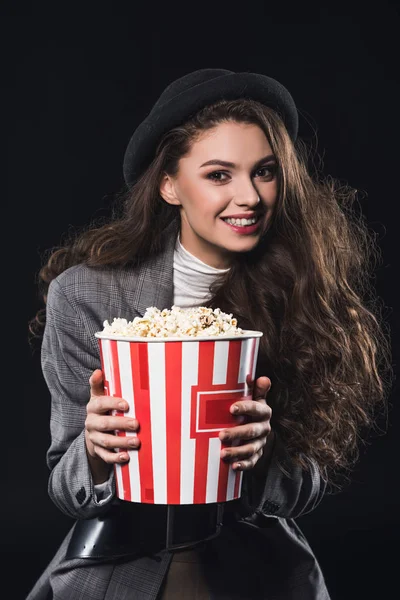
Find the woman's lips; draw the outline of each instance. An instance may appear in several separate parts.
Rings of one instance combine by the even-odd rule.
[[[241,235],[250,235],[257,232],[260,226],[261,222],[261,220],[259,216],[257,222],[251,225],[245,226],[236,225],[232,225],[222,219],[221,219],[223,223],[236,233],[240,234]]]

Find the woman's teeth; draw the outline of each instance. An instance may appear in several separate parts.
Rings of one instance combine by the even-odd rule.
[[[248,219],[244,219],[244,218],[240,219],[232,218],[228,218],[222,219],[229,224],[239,226],[246,226],[251,225],[257,222],[258,218],[259,217],[253,217],[255,218]]]

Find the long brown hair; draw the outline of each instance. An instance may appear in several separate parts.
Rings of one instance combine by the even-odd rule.
[[[174,222],[179,230],[179,209],[162,200],[159,189],[163,172],[176,175],[180,160],[203,132],[225,121],[256,124],[264,131],[278,163],[278,196],[273,216],[259,244],[252,252],[234,255],[230,270],[212,286],[212,298],[205,305],[219,308],[238,317],[239,327],[262,330],[257,376],[267,375],[273,384],[267,399],[273,410],[272,425],[282,438],[290,455],[304,468],[308,468],[307,457],[316,461],[323,476],[335,486],[335,476],[351,468],[359,456],[359,446],[378,421],[378,415],[386,414],[386,400],[391,389],[393,376],[389,329],[382,312],[383,304],[371,282],[373,271],[381,256],[375,237],[356,208],[357,191],[322,174],[318,168],[310,166],[310,149],[300,140],[293,144],[279,116],[272,110],[254,101],[243,99],[216,103],[203,109],[186,123],[169,131],[159,143],[153,160],[133,186],[117,194],[111,217],[104,223],[93,221],[85,230],[75,233],[62,245],[49,251],[38,274],[38,283],[43,305],[29,324],[30,335],[40,339],[45,323],[45,305],[48,286],[52,279],[70,266],[83,262],[94,268],[107,265],[117,268],[139,265],[143,260],[162,251],[162,235],[167,225]]]

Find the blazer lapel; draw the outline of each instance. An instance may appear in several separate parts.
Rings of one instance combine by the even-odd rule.
[[[164,251],[152,258],[142,264],[137,273],[138,280],[136,303],[138,312],[143,316],[147,308],[153,306],[162,310],[165,308],[171,308],[173,301],[173,269],[174,249],[179,229],[175,220],[165,229],[164,236]]]

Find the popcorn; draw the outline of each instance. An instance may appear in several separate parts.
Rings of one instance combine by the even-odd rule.
[[[111,325],[107,319],[103,323],[103,334],[131,337],[161,338],[174,337],[178,338],[188,336],[193,337],[230,336],[243,334],[243,329],[237,327],[237,319],[230,314],[222,312],[219,308],[213,309],[207,307],[183,308],[174,305],[171,310],[167,309],[161,310],[155,307],[148,307],[143,317],[136,317],[129,322],[124,318],[114,318]]]

